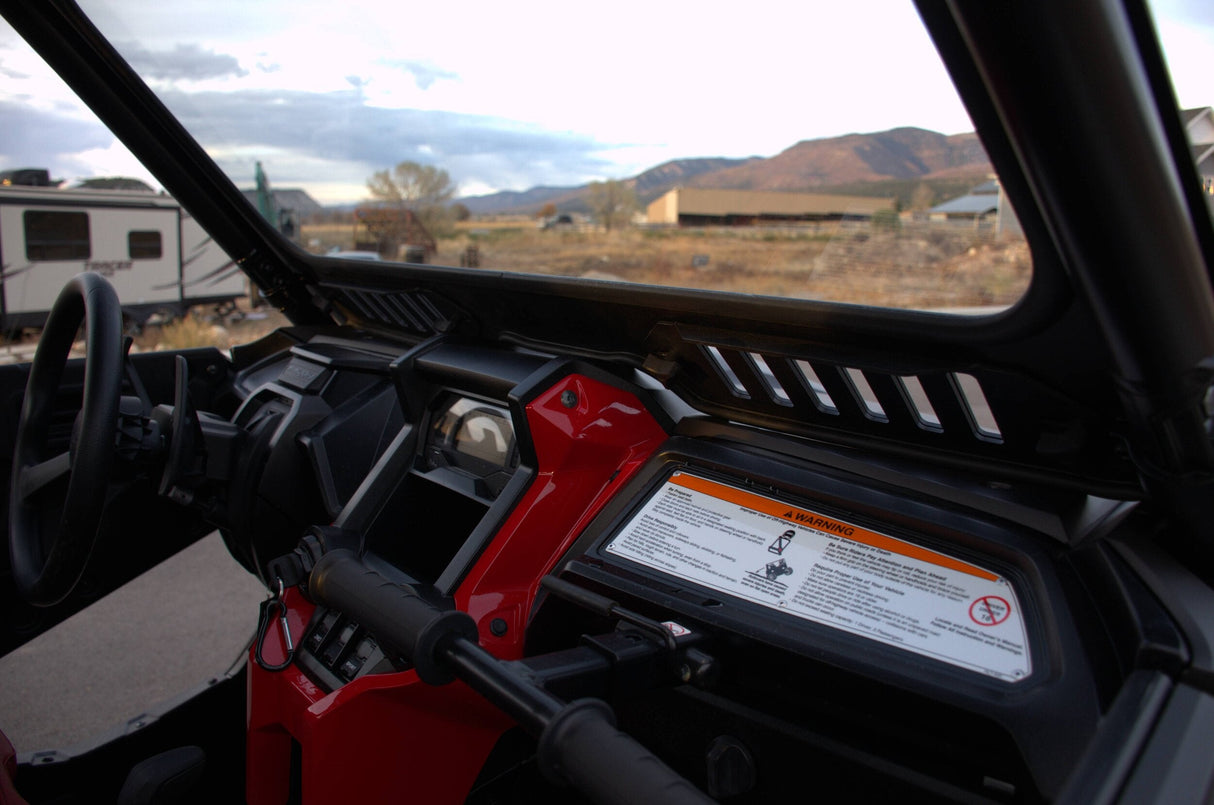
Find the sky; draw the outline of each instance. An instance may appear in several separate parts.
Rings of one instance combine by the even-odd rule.
[[[186,0],[178,3],[81,0],[82,7],[238,186],[250,186],[259,160],[276,187],[304,187],[322,204],[365,199],[367,176],[408,159],[446,169],[463,195],[629,177],[672,158],[770,156],[802,140],[911,125],[951,134],[974,129],[912,7],[906,0],[811,0],[738,3],[615,0],[612,4],[463,2],[447,3]],[[43,167],[69,182],[92,176],[126,175],[159,185],[5,24],[0,25],[0,168]],[[1158,0],[1153,5],[1181,106],[1214,105],[1214,4],[1204,0]]]

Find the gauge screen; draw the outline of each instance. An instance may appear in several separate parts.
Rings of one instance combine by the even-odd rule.
[[[509,412],[503,407],[461,396],[453,400],[436,417],[429,436],[428,455],[431,463],[457,467],[479,477],[510,469],[517,461],[515,435]]]

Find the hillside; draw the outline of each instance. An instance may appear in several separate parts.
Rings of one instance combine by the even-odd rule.
[[[962,173],[980,178],[993,170],[975,133],[949,136],[917,128],[900,128],[872,134],[851,134],[839,137],[801,142],[770,158],[752,161],[744,165],[700,176],[690,182],[690,186],[761,190],[802,191],[817,188],[877,181],[937,178]]]
[[[970,185],[992,173],[992,168],[975,133],[948,135],[907,126],[882,132],[801,141],[773,157],[744,159],[704,158],[674,160],[650,169],[626,181],[634,187],[642,207],[676,186],[756,190],[842,192],[859,195],[886,194],[892,185],[898,188],[897,196],[905,202],[916,183],[926,182],[937,198],[963,193]],[[460,199],[474,214],[508,213],[535,214],[547,203],[555,204],[561,212],[586,212],[586,186],[576,187],[538,187],[524,192],[506,192]],[[873,193],[864,192],[871,183]]]
[[[458,199],[474,214],[510,213],[515,214],[536,214],[545,204],[552,203],[562,212],[588,212],[589,208],[584,198],[587,185],[569,187],[539,187],[524,191],[505,191],[488,195]],[[625,181],[633,188],[642,204],[646,204],[677,185],[686,184],[695,177],[748,163],[749,159],[707,158],[693,158],[669,161]]]
[[[636,176],[631,181],[639,201],[644,205],[657,198],[676,186],[693,184],[696,180],[715,175],[721,172],[763,161],[759,156],[746,159],[706,158],[673,160],[650,169]]]
[[[535,213],[548,202],[557,203],[580,191],[581,187],[556,187],[540,186],[524,191],[503,191],[493,194],[458,198],[458,202],[464,204],[472,214],[519,213]]]

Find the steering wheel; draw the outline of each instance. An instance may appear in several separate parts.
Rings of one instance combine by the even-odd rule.
[[[67,597],[81,577],[97,536],[113,462],[123,367],[121,308],[116,294],[109,282],[96,273],[83,273],[71,279],[58,296],[45,325],[32,364],[16,434],[9,505],[9,553],[14,580],[23,599],[38,606],[52,606]],[[86,346],[82,407],[73,425],[69,449],[51,456],[50,431],[52,412],[70,350],[83,320]]]

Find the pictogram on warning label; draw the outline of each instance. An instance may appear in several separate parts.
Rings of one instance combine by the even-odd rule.
[[[976,623],[982,626],[993,626],[1003,623],[1010,615],[1011,609],[1007,601],[998,596],[989,595],[976,599],[970,606],[970,617]]]
[[[791,542],[791,540],[795,537],[796,533],[794,529],[788,529],[783,532],[772,544],[768,546],[768,552],[781,555]]]
[[[777,581],[781,576],[793,574],[793,570],[787,563],[786,559],[782,559],[767,563],[763,571],[766,578],[770,581]]]
[[[1015,591],[1007,579],[983,567],[900,539],[690,473],[675,472],[604,547],[607,552],[688,581],[808,620],[1006,681],[1027,678],[1032,668],[1027,633]]]

